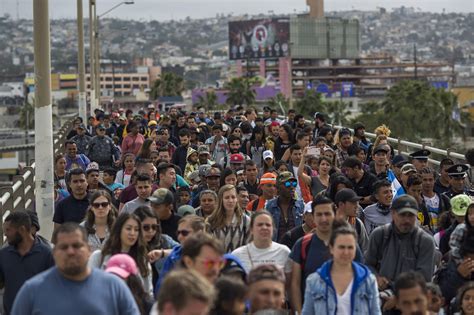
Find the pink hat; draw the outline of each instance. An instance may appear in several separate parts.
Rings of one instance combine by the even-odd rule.
[[[113,273],[121,277],[121,278],[126,279],[132,274],[137,275],[138,271],[136,264],[133,258],[126,254],[116,254],[111,257],[106,266],[106,272]]]

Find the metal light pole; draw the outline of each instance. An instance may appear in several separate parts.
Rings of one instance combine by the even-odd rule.
[[[95,47],[94,33],[95,23],[94,16],[95,0],[89,0],[89,66],[90,80],[89,78],[90,86],[90,111],[92,114],[96,106],[96,102],[95,101],[96,97],[95,88],[95,65],[94,67],[95,60],[94,45]]]
[[[79,91],[78,98],[79,116],[83,119],[84,123],[87,119],[86,104],[85,79],[85,68],[84,45],[84,41],[83,18],[83,5],[82,0],[77,0],[77,17],[78,39],[78,71]]]
[[[52,221],[54,205],[54,197],[53,188],[54,184],[53,167],[53,147],[51,81],[50,31],[49,10],[48,0],[34,0],[33,5],[34,27],[34,47],[35,79],[35,122],[35,158],[36,164],[35,185],[36,191],[35,195],[36,209],[42,230],[48,232],[52,232]]]
[[[93,11],[94,19],[94,34],[95,56],[95,78],[96,87],[95,85],[96,101],[96,106],[99,107],[100,105],[101,88],[100,81],[100,44],[99,35],[100,19],[106,15],[120,6],[125,4],[127,5],[134,4],[134,0],[129,0],[127,1],[123,1],[119,3],[110,9],[99,15],[96,14],[96,6],[94,6],[94,13]]]

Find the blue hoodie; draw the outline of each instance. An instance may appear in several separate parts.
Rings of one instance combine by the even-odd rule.
[[[314,273],[307,278],[304,303],[301,315],[324,314],[337,314],[337,297],[335,288],[334,288],[330,273],[333,261],[330,260],[325,263]],[[352,261],[352,267],[354,272],[354,276],[351,293],[351,315],[377,315],[381,314],[378,291],[375,277],[366,266]]]

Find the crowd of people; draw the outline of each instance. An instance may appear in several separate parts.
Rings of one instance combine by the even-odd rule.
[[[260,115],[254,108],[237,106],[223,113],[184,112],[172,106],[167,112],[122,110],[106,113],[99,109],[85,122],[77,117],[65,143],[65,153],[54,156],[55,188],[54,231],[51,241],[38,234],[40,228],[35,211],[16,211],[5,217],[3,230],[8,243],[0,252],[0,278],[4,288],[4,314],[230,314],[474,314],[474,148],[465,153],[467,165],[446,157],[437,166],[429,162],[430,151],[423,148],[407,156],[396,153],[388,141],[390,130],[384,124],[375,129],[376,137],[373,143],[366,137],[364,124],[356,123],[353,127],[336,129],[327,123],[325,113],[315,113],[313,122],[290,109],[285,120],[279,119],[277,111],[266,106]]]

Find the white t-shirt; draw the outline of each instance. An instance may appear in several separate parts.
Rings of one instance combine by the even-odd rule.
[[[350,315],[351,313],[351,296],[353,283],[353,279],[352,279],[345,291],[342,295],[337,294],[337,315]]]
[[[253,242],[252,242],[247,245],[242,246],[234,250],[232,254],[238,257],[241,261],[247,273],[252,269],[260,265],[265,264],[273,264],[283,269],[285,273],[291,272],[291,261],[289,258],[290,250],[287,246],[274,242],[272,244],[269,248],[262,249],[256,248]]]

